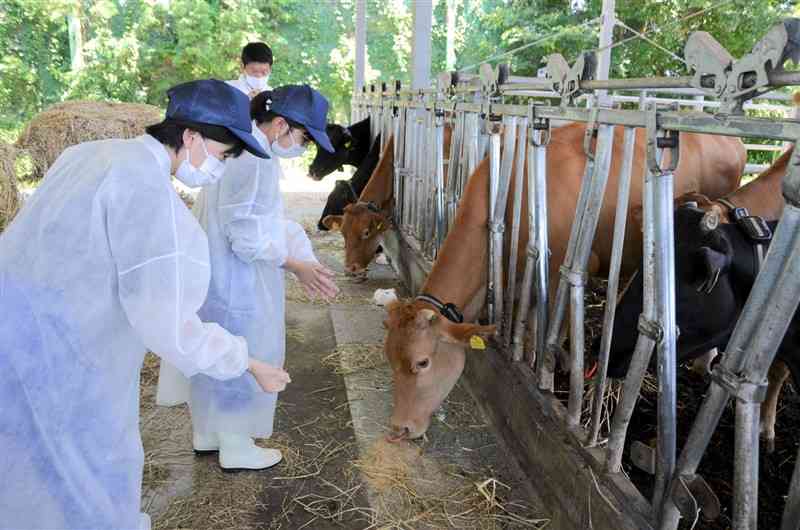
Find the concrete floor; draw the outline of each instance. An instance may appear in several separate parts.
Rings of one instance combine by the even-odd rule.
[[[281,394],[273,439],[258,441],[261,445],[282,449],[286,460],[274,468],[262,472],[222,474],[214,456],[195,457],[191,449],[191,425],[186,406],[164,408],[153,405],[158,364],[157,358],[148,355],[142,377],[142,433],[146,456],[143,490],[143,509],[152,516],[154,529],[204,528],[315,529],[342,528],[542,528],[547,524],[536,495],[464,387],[459,384],[436,416],[427,437],[420,442],[389,444],[383,439],[391,409],[391,375],[382,355],[383,310],[369,303],[375,288],[399,287],[390,266],[372,266],[368,282],[357,284],[347,282],[342,275],[343,243],[340,235],[313,232],[327,193],[313,192],[285,192],[287,214],[307,227],[320,260],[337,272],[342,294],[331,306],[307,299],[293,280],[287,283],[287,368],[294,382]]]

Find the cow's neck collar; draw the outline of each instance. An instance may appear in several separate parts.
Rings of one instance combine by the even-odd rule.
[[[443,316],[454,323],[461,324],[464,320],[463,315],[456,305],[451,303],[444,303],[432,295],[421,293],[416,298],[416,300],[430,304]]]
[[[355,204],[359,205],[359,204],[364,206],[365,207],[370,211],[374,213],[381,213],[381,209],[378,205],[371,201],[362,201],[358,200]]]
[[[728,198],[720,198],[715,201],[724,206],[727,210],[727,218],[730,223],[737,226],[746,236],[753,249],[754,267],[756,274],[760,270],[763,265],[767,249],[772,238],[772,231],[763,218],[756,216],[751,216],[747,208],[742,207],[738,207]]]
[[[732,223],[736,223],[735,213],[738,208],[730,199],[726,197],[721,197],[723,198],[718,198],[715,202],[722,206],[726,211],[726,221]]]

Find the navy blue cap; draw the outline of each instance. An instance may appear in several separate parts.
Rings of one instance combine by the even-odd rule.
[[[272,90],[270,110],[281,116],[303,125],[319,146],[331,153],[335,151],[326,132],[327,114],[329,105],[327,99],[314,89],[307,85],[285,85]]]
[[[210,79],[188,82],[175,86],[168,90],[169,101],[166,113],[167,118],[223,127],[245,143],[245,150],[260,158],[270,158],[252,134],[252,124],[250,114],[250,100],[244,93],[222,81]]]

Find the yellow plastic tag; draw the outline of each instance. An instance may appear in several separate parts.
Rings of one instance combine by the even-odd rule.
[[[470,339],[470,347],[473,349],[483,350],[487,348],[484,341],[481,337],[477,335],[473,335]]]
[[[377,226],[376,230],[381,230],[383,226],[383,224],[381,221]]]

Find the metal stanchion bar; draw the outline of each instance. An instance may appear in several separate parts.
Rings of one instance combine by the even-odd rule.
[[[567,308],[569,291],[567,279],[562,275],[558,284],[548,328],[545,350],[539,353],[539,362],[537,368],[540,390],[552,391],[556,358],[556,350],[561,350],[560,337]],[[594,158],[587,148],[587,157],[583,179],[576,207],[576,214],[572,224],[570,236],[562,267],[568,271],[572,269],[575,251],[587,206],[593,185],[593,178],[595,162]],[[586,135],[591,136],[594,129],[594,120],[587,127]],[[596,108],[593,115],[597,115]]]
[[[614,127],[601,124],[598,129],[597,146],[591,183],[583,183],[591,186],[587,198],[585,209],[574,250],[573,258],[566,273],[570,289],[571,306],[570,311],[570,344],[571,348],[570,363],[570,389],[567,419],[568,425],[575,427],[579,424],[583,400],[584,378],[584,292],[587,267],[601,210],[613,152],[614,138]]]
[[[539,142],[533,148],[533,163],[535,168],[534,191],[534,212],[535,232],[536,268],[534,273],[536,296],[532,322],[534,326],[534,344],[536,356],[532,354],[528,360],[532,367],[536,357],[542,358],[546,347],[546,335],[549,319],[549,260],[550,256],[549,245],[547,190],[548,181],[547,174],[547,146],[551,134],[548,122],[545,132],[540,134]]]
[[[519,122],[516,146],[516,164],[514,172],[514,190],[512,216],[512,226],[510,240],[510,253],[508,261],[506,313],[503,342],[506,349],[510,345],[513,327],[515,299],[517,292],[516,286],[517,264],[519,249],[519,242],[524,186],[525,179],[524,170],[526,162],[528,119],[524,118]]]
[[[619,279],[626,226],[628,210],[630,188],[636,133],[635,128],[625,128],[622,164],[619,177],[611,260],[604,316],[598,369],[595,379],[595,393],[589,441],[590,446],[596,445],[598,439],[602,414],[602,409],[607,379],[607,373],[619,284]]]
[[[490,167],[489,190],[489,217],[490,223],[494,220],[500,176],[501,152],[501,137],[502,127],[499,116],[497,121],[490,121]],[[491,230],[489,232],[489,276],[487,290],[487,305],[490,322],[496,322],[494,291],[496,287],[494,269],[497,261],[494,255],[495,247],[493,240],[493,234]]]
[[[503,145],[500,167],[499,177],[494,198],[494,206],[489,226],[492,248],[492,259],[493,283],[494,317],[493,321],[498,325],[498,337],[503,337],[504,295],[504,243],[505,220],[510,184],[511,176],[515,162],[515,147],[517,139],[517,117],[508,117],[502,125]]]
[[[461,112],[455,116],[451,140],[450,155],[448,167],[448,179],[446,185],[446,230],[449,231],[453,225],[457,208],[459,195],[458,190],[458,182],[460,178],[459,174],[462,166],[465,124],[465,113]]]
[[[627,430],[656,341],[657,334],[652,332],[650,325],[655,319],[654,281],[655,271],[655,241],[653,216],[646,213],[653,210],[654,175],[649,166],[645,164],[643,199],[643,210],[645,214],[643,221],[643,269],[636,274],[643,274],[643,310],[639,322],[639,334],[623,386],[622,396],[615,410],[607,449],[606,468],[609,473],[619,473]]]
[[[544,133],[540,130],[534,130],[533,110],[529,122],[531,129],[529,137],[530,141],[526,147],[528,160],[526,176],[527,186],[528,241],[526,251],[526,265],[523,278],[519,306],[515,322],[512,344],[512,359],[520,362],[523,358],[526,326],[533,296],[534,282],[539,254],[537,248],[537,218],[538,198],[536,194],[537,188],[537,180],[545,177],[546,166],[539,164],[544,161],[544,152],[538,154],[538,150],[545,151],[542,139]],[[532,315],[530,319],[533,325],[536,316]],[[519,181],[521,186],[522,178],[520,177]]]
[[[435,181],[435,227],[434,258],[444,240],[446,233],[445,189],[444,178],[444,112],[439,110],[435,118],[435,155],[434,159],[435,171],[434,175]]]
[[[676,343],[677,339],[676,328],[673,213],[674,209],[673,194],[673,173],[669,171],[657,177],[654,184],[655,242],[656,250],[655,279],[656,320],[662,327],[661,340],[657,342],[658,352],[658,378],[659,384],[657,461],[654,493],[652,505],[657,508],[661,504],[665,491],[674,471],[677,440],[676,413],[677,394],[676,383],[677,358]]]

